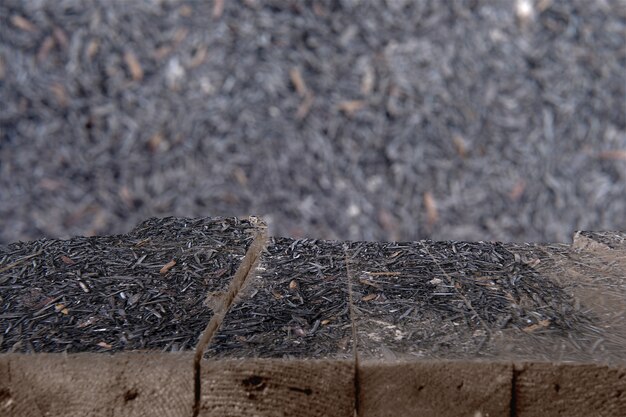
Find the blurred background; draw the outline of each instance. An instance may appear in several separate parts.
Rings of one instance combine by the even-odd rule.
[[[260,215],[268,221],[273,235],[352,240],[392,240],[441,239],[569,242],[574,230],[626,229],[626,4],[623,0],[279,1],[177,1],[2,0],[0,7],[0,243],[45,237],[122,233],[149,216]]]

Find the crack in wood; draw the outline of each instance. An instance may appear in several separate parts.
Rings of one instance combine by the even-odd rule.
[[[345,266],[346,270],[348,297],[348,302],[353,342],[354,390],[354,406],[355,416],[359,417],[360,413],[359,405],[360,391],[359,364],[358,345],[358,341],[355,316],[353,299],[352,282],[353,280],[352,271],[350,267],[350,261],[348,251],[348,247],[344,245]]]

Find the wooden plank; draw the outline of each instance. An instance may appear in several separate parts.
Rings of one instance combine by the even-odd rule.
[[[13,354],[0,356],[0,370],[5,369],[0,388],[0,415],[11,417],[60,416],[68,417],[99,416],[165,416],[180,417],[192,415],[193,399],[193,370],[191,353],[164,354],[120,353],[115,355],[93,354],[41,354],[32,355]]]
[[[520,417],[543,416],[626,416],[626,367],[609,366],[598,364],[564,363],[524,363],[516,366],[515,372],[516,376],[515,381],[516,398],[513,415]]]
[[[512,367],[504,363],[433,360],[420,360],[416,361],[390,361],[380,362],[366,361],[359,366],[359,416],[375,416],[384,417],[407,416],[506,416],[510,416]]]
[[[280,238],[272,238],[269,242],[258,265],[229,310],[208,348],[202,366],[200,416],[246,415],[250,413],[261,416],[279,415],[306,416],[352,416],[354,408],[354,369],[347,277],[342,243]]]
[[[245,359],[224,359],[203,361],[202,366],[201,404],[199,410],[199,416],[253,416],[344,417],[354,417],[354,367],[352,361],[336,359],[329,360],[249,358]]]

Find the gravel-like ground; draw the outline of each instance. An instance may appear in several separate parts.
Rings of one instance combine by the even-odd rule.
[[[270,222],[273,235],[378,240],[451,239],[527,241],[570,241],[574,229],[626,229],[626,4],[622,0],[428,1],[175,1],[2,0],[0,12],[0,243],[46,236],[123,233],[148,216],[260,215]]]

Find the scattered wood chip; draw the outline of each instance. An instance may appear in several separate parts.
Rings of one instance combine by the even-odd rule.
[[[330,323],[330,320],[326,319],[323,320],[319,323],[322,325],[326,325]]]
[[[124,55],[124,60],[127,66],[133,80],[136,81],[141,81],[144,75],[143,70],[138,59],[134,53],[128,50]]]
[[[74,265],[76,262],[72,260],[72,259],[65,255],[63,255],[62,254],[61,259],[66,265]]]
[[[61,84],[55,81],[50,87],[50,89],[54,95],[56,100],[58,104],[61,108],[65,108],[68,106],[69,100],[65,87]]]
[[[93,324],[99,320],[97,318],[92,316],[93,317],[90,317],[86,320],[82,320],[78,322],[77,327],[79,328],[83,328]]]
[[[50,178],[43,178],[40,182],[39,180],[38,186],[44,190],[49,191],[56,191],[64,187],[65,185],[62,181]]]
[[[274,298],[278,300],[283,298],[283,295],[281,293],[274,289],[273,291],[272,289],[272,294],[274,297]]]
[[[626,161],[626,149],[622,150],[613,150],[601,152],[598,154],[598,158],[604,160],[609,160],[616,161],[620,160],[622,161]]]
[[[242,186],[246,186],[248,182],[248,179],[246,174],[244,170],[240,167],[236,167],[233,171],[233,174],[238,183]]]
[[[536,7],[539,13],[541,13],[552,6],[552,4],[553,0],[540,0],[536,3]]]
[[[375,80],[375,76],[374,71],[372,67],[368,65],[365,70],[361,82],[361,93],[365,95],[370,95],[373,90]]]
[[[151,152],[155,153],[159,151],[162,147],[164,143],[164,138],[162,133],[161,132],[157,132],[149,139],[148,143],[148,147]]]
[[[84,282],[80,281],[79,280],[79,285],[83,291],[83,292],[88,293],[90,292],[90,289],[88,287]]]
[[[296,91],[303,99],[297,110],[296,116],[298,120],[304,119],[309,112],[312,106],[314,100],[314,96],[308,89],[300,71],[296,66],[290,70],[290,78],[293,85]]]
[[[378,211],[378,219],[379,223],[383,229],[387,232],[389,238],[393,241],[398,241],[400,238],[399,229],[399,225],[398,221],[394,215],[389,211],[383,208]]]
[[[128,208],[132,208],[134,204],[133,197],[129,188],[125,185],[124,185],[119,189],[118,194],[121,199]]]
[[[212,13],[212,18],[217,19],[221,17],[223,13],[224,9],[224,0],[214,0],[213,8]]]
[[[304,119],[308,114],[313,104],[314,100],[314,98],[312,94],[308,93],[305,97],[301,104],[299,106],[296,113],[296,117],[299,121],[300,120]]]
[[[527,262],[526,261],[526,265],[531,266],[529,267],[534,268],[541,263],[541,259],[537,258],[536,259],[532,259]]]
[[[155,49],[155,50],[152,55],[153,56],[155,60],[159,61],[163,59],[168,56],[171,52],[173,47],[165,45]]]
[[[151,238],[149,237],[140,241],[133,246],[136,248],[138,248],[143,246],[147,244],[151,241]]]
[[[452,139],[454,147],[457,153],[461,158],[465,158],[467,155],[467,148],[465,139],[461,135],[457,134],[455,134]]]
[[[35,25],[25,18],[21,16],[17,15],[13,15],[10,20],[13,25],[14,26],[19,29],[22,30],[30,32],[35,32],[37,31],[37,27]]]
[[[190,17],[192,13],[192,8],[188,5],[184,5],[179,8],[179,14],[184,17]]]
[[[190,31],[186,28],[179,28],[175,31],[173,40],[174,42],[175,47],[176,46],[182,42],[187,36],[189,32]]]
[[[56,40],[61,47],[61,48],[66,49],[67,49],[69,45],[69,41],[67,36],[64,31],[60,28],[56,26],[53,30],[53,35]]]
[[[369,301],[376,299],[378,296],[378,294],[370,294],[363,297],[362,296],[362,301],[368,302]]]
[[[308,94],[308,90],[301,73],[297,67],[295,67],[290,70],[290,78],[293,85],[299,95],[303,97]]]
[[[189,67],[191,68],[195,68],[201,65],[206,60],[207,54],[207,49],[204,45],[199,47],[198,47],[195,53],[191,59],[189,63]]]
[[[61,303],[57,303],[54,308],[56,312],[60,312],[65,315],[69,315],[69,311],[65,305]]]
[[[523,194],[525,190],[526,186],[526,182],[522,179],[521,179],[516,182],[511,191],[509,194],[509,199],[514,202],[519,200]]]
[[[100,342],[96,344],[98,345],[97,346],[101,347],[105,349],[111,349],[112,347],[113,346],[105,342]]]
[[[359,110],[365,107],[367,103],[362,100],[351,100],[347,101],[340,102],[338,107],[340,111],[344,112],[347,116],[351,117]]]
[[[399,272],[393,272],[386,271],[382,272],[367,272],[368,275],[373,276],[399,276],[402,274]]]
[[[107,223],[107,216],[104,211],[98,206],[95,214],[92,218],[90,226],[85,233],[86,236],[94,236],[99,234],[103,230]]]
[[[438,221],[439,217],[438,211],[435,199],[431,192],[426,192],[424,195],[424,203],[426,211],[427,217],[428,226],[432,226]]]
[[[40,255],[43,251],[41,249],[31,255],[26,256],[21,259],[4,266],[0,269],[0,273],[3,272],[7,271],[12,268],[14,268],[24,262],[25,262],[30,259]]]
[[[91,60],[97,53],[99,49],[99,43],[97,40],[93,39],[91,40],[90,40],[87,46],[86,51],[87,57]]]
[[[47,36],[42,43],[42,44],[37,53],[36,58],[37,62],[45,62],[50,52],[54,46],[55,44],[54,38],[51,36]]]
[[[297,290],[299,286],[297,281],[295,280],[291,280],[289,284],[289,289],[292,291]]]
[[[316,15],[320,17],[324,17],[327,16],[328,12],[326,8],[319,2],[313,2],[313,11],[315,14]]]
[[[380,289],[380,285],[365,279],[359,279],[359,282],[364,285],[371,286],[375,288]]]
[[[542,320],[535,324],[528,326],[523,329],[523,331],[528,332],[532,332],[540,329],[547,328],[550,324],[550,320],[548,319],[544,319],[546,320]]]
[[[168,273],[176,264],[176,261],[173,259],[164,265],[160,270],[160,274],[164,275]]]

